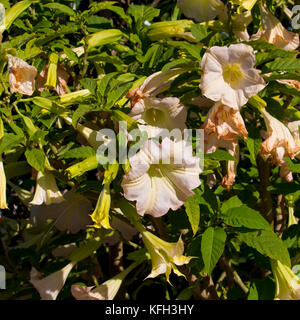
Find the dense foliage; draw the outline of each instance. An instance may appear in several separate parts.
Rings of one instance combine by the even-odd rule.
[[[1,10],[0,99],[0,264],[6,269],[6,290],[0,290],[0,299],[121,299],[146,300],[154,297],[158,299],[251,299],[300,299],[300,281],[296,276],[300,271],[300,233],[298,219],[300,215],[300,183],[299,140],[300,64],[298,57],[299,33],[292,25],[294,0],[202,1],[210,5],[197,11],[197,1],[118,1],[29,1],[3,1]],[[182,128],[204,129],[204,167],[189,174],[170,176],[182,183],[184,196],[172,184],[169,200],[163,178],[156,180],[158,191],[141,187],[140,196],[133,188],[134,163],[127,159],[124,163],[98,164],[96,154],[99,143],[96,138],[98,129],[112,128],[117,136],[117,145],[122,145],[124,138],[118,128],[118,121],[126,121],[128,129],[137,128],[141,110],[132,115],[137,106],[155,107],[162,114],[161,103],[179,109],[174,118]],[[160,127],[159,117],[154,112],[144,115],[145,124]],[[145,84],[145,79],[157,72],[153,90],[159,89],[155,95]],[[219,68],[224,79],[221,85],[215,78],[204,79]],[[151,209],[148,197],[157,197]]]

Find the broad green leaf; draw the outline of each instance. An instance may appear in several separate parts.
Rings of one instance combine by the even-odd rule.
[[[9,180],[15,177],[19,177],[26,174],[30,173],[30,167],[26,161],[18,161],[16,162],[11,162],[4,166],[7,180]]]
[[[10,150],[17,146],[23,141],[22,137],[20,137],[12,133],[5,133],[0,143],[0,154],[2,154],[2,153]]]
[[[214,153],[207,154],[206,153],[205,158],[219,160],[227,160],[236,161],[236,159],[230,154],[226,151],[221,149],[219,149],[214,152]]]
[[[201,247],[201,252],[205,267],[203,271],[210,275],[222,254],[224,250],[225,243],[227,235],[223,228],[219,227],[210,227],[202,234]]]
[[[194,236],[197,233],[199,225],[200,219],[200,209],[199,204],[197,198],[199,196],[195,195],[192,195],[194,196],[189,197],[186,202],[185,204],[185,208],[189,221],[191,225]]]
[[[17,17],[30,6],[33,2],[34,1],[25,0],[24,1],[20,1],[16,3],[16,4],[6,11],[5,19],[5,23],[6,29],[9,29],[12,24]]]
[[[245,227],[251,229],[257,229],[270,230],[270,227],[268,223],[262,216],[260,213],[244,205],[241,206],[235,207],[229,209],[225,212],[223,214],[223,218],[226,224],[227,224],[234,227]]]
[[[38,171],[43,171],[45,166],[45,161],[46,157],[43,151],[39,149],[32,149],[30,150],[26,150],[25,155],[26,158],[29,165],[36,169]]]
[[[132,15],[136,23],[141,23],[147,20],[149,22],[153,20],[153,18],[157,17],[159,15],[160,11],[159,9],[153,8],[149,6],[141,5],[136,5],[132,4],[129,6],[128,13],[130,15]]]
[[[76,130],[77,124],[80,118],[94,109],[94,106],[92,105],[80,105],[75,111],[73,114],[72,119],[72,125]]]
[[[70,16],[74,16],[75,15],[75,11],[74,11],[69,7],[63,4],[58,3],[54,2],[46,4],[43,6],[45,7],[62,12],[63,13]]]
[[[204,24],[203,24],[199,23],[201,24],[196,24],[191,26],[191,31],[193,35],[196,39],[198,41],[200,41],[208,36],[207,26]]]
[[[297,164],[293,163],[291,159],[287,158],[283,159],[289,164],[286,168],[290,170],[295,173],[300,173],[300,163]]]
[[[265,68],[270,71],[300,71],[300,61],[299,59],[291,58],[284,58],[282,59],[277,59],[274,61],[270,62],[265,65]]]
[[[101,243],[100,239],[98,238],[93,238],[95,239],[91,239],[84,241],[86,242],[81,243],[79,247],[75,249],[74,249],[69,258],[72,261],[77,262],[82,260],[90,256],[91,255],[100,247]]]
[[[242,206],[243,205],[242,201],[237,197],[239,196],[234,196],[229,199],[223,202],[222,206],[221,207],[221,212],[224,213],[230,209]]]
[[[75,148],[67,151],[61,156],[58,158],[65,159],[73,158],[76,159],[84,159],[95,155],[95,150],[91,147],[87,146],[83,146],[81,147]]]
[[[244,242],[250,247],[254,248],[260,253],[272,259],[277,260],[288,266],[291,266],[290,257],[288,251],[283,242],[273,231],[269,230],[270,231],[264,230],[258,230],[260,231],[239,232],[238,236],[239,240]]]

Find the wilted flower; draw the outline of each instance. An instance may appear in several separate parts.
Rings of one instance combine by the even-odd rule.
[[[37,175],[36,189],[35,192],[33,200],[29,203],[32,205],[40,205],[44,204],[49,205],[55,203],[59,203],[65,200],[62,195],[57,186],[54,176],[49,172],[45,171],[43,172],[39,171]]]
[[[262,29],[252,36],[250,40],[264,39],[268,42],[273,44],[286,50],[296,50],[299,46],[299,35],[295,33],[289,31],[284,28],[278,19],[269,12],[265,8],[261,3],[260,5],[260,11],[262,19]]]
[[[279,260],[271,260],[272,271],[274,275],[276,284],[276,289],[275,300],[300,300],[300,279],[292,272],[291,268],[286,265],[282,264]]]
[[[238,137],[248,138],[248,133],[241,115],[239,111],[233,109],[220,103],[216,103],[210,110],[207,116],[204,124],[202,128],[204,129],[204,137],[205,153],[213,153],[219,148],[226,148],[230,154],[235,157],[236,161],[230,160],[227,163],[227,174],[222,181],[222,185],[228,189],[232,186],[236,174],[236,170],[239,158]]]
[[[30,281],[39,293],[43,300],[56,300],[59,293],[63,287],[68,276],[74,266],[77,262],[71,262],[65,266],[65,267],[58,271],[53,273],[46,277],[42,278],[41,274],[33,267],[30,274]]]
[[[103,227],[103,228],[107,229],[111,229],[111,227],[109,221],[109,213],[111,201],[110,188],[109,183],[105,183],[102,191],[101,192],[97,202],[96,207],[93,213],[92,213],[91,217],[94,222],[94,227],[99,228]]]
[[[207,139],[206,147],[209,153],[215,151],[217,146],[213,145],[212,135],[216,136],[218,140],[222,139],[232,141],[236,140],[236,137],[242,137],[246,139],[248,137],[248,133],[241,115],[240,112],[230,107],[218,102],[212,107],[206,117],[205,123],[202,128],[205,130],[204,132]]]
[[[37,69],[33,66],[30,65],[23,60],[17,57],[9,56],[8,59],[8,66],[9,78],[10,92],[18,92],[27,95],[31,96],[35,89],[35,78],[37,73]]]
[[[221,0],[177,0],[177,5],[186,17],[192,18],[199,22],[208,21],[213,19],[225,9],[225,7]]]
[[[56,81],[55,90],[56,91],[58,95],[62,95],[66,93],[67,84],[69,79],[69,75],[61,64],[57,64],[57,77]],[[41,92],[45,90],[45,87],[48,76],[48,65],[46,65],[42,71],[40,73],[37,78],[36,83],[38,90]]]
[[[77,123],[76,128],[77,131],[86,139],[90,146],[97,150],[100,145],[107,139],[105,136],[102,136],[103,139],[101,141],[100,137],[99,132],[79,123]],[[72,119],[68,117],[64,117],[64,120],[70,125],[72,125]]]
[[[201,79],[200,87],[204,96],[214,101],[219,101],[223,104],[231,107],[237,109],[246,104],[249,98],[256,94],[266,86],[265,82],[256,69],[254,69],[255,57],[252,47],[244,44],[234,44],[227,47],[221,47],[215,46],[209,49],[204,55],[201,64],[203,71],[203,75]]]
[[[156,236],[152,233],[145,229],[141,231],[143,241],[147,249],[151,256],[152,264],[152,270],[150,274],[147,278],[152,278],[156,277],[161,274],[165,274],[168,282],[170,282],[169,279],[172,269],[176,275],[181,276],[185,276],[178,270],[177,266],[181,266],[188,263],[194,257],[187,257],[183,255],[184,249],[184,244],[180,236],[178,243],[171,243],[163,240]]]
[[[285,167],[289,164],[284,161],[285,156],[294,159],[297,154],[300,150],[300,146],[296,144],[295,140],[287,127],[281,122],[272,116],[264,109],[262,109],[261,112],[264,118],[266,124],[267,130],[267,134],[268,138],[261,144],[260,151],[262,156],[266,158],[271,157],[274,164],[280,166],[280,176],[288,181],[293,181],[292,172]]]
[[[184,129],[187,114],[185,106],[181,104],[179,99],[175,97],[158,98],[154,97],[160,92],[166,89],[170,84],[168,80],[178,74],[178,70],[174,69],[166,72],[159,72],[155,73],[146,79],[142,85],[137,89],[128,92],[126,97],[130,99],[132,108],[129,115],[134,119],[139,121],[139,122],[158,127],[166,128],[170,130],[174,128]]]
[[[125,278],[140,262],[134,262],[130,266],[120,273],[114,277],[108,280],[102,284],[96,287],[89,287],[77,285],[72,285],[71,290],[72,295],[78,300],[113,300],[118,292],[122,283]]]
[[[168,138],[164,138],[161,143],[151,140],[147,140],[139,152],[129,158],[131,169],[123,178],[122,185],[124,192],[124,196],[127,200],[136,201],[137,212],[141,215],[148,214],[157,217],[161,216],[167,213],[169,209],[176,210],[186,201],[188,197],[194,194],[192,190],[200,185],[199,175],[201,171],[199,164],[199,158],[192,156],[192,146],[182,140],[174,142]]]
[[[239,13],[232,17],[232,25],[233,33],[242,41],[248,41],[250,37],[247,31],[247,26],[252,22],[252,18],[251,11],[244,11],[246,12]]]
[[[6,201],[6,178],[4,170],[4,168],[2,160],[2,156],[0,155],[0,191],[0,209],[8,209]]]

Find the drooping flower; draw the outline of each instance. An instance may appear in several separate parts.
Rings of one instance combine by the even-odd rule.
[[[80,300],[113,300],[118,292],[122,283],[125,278],[140,262],[134,262],[127,268],[119,274],[96,287],[93,286],[89,287],[77,285],[72,285],[71,292],[75,299]]]
[[[2,159],[2,155],[0,155],[0,191],[0,209],[8,209],[6,199],[6,176],[4,170],[3,162]]]
[[[219,140],[224,139],[222,140],[232,141],[236,140],[236,137],[242,137],[246,139],[248,137],[248,133],[241,115],[240,112],[230,107],[218,102],[212,107],[206,117],[205,123],[204,123],[202,128],[205,130],[205,136],[207,136],[207,143],[205,144],[208,153],[215,152],[218,146],[213,144],[214,140],[212,137],[213,134]]]
[[[184,244],[181,238],[175,243],[171,243],[163,240],[156,236],[152,233],[145,229],[141,231],[143,241],[147,249],[150,254],[152,262],[152,270],[150,274],[147,278],[152,278],[156,277],[161,274],[165,274],[168,282],[170,282],[169,277],[172,271],[179,276],[185,276],[178,270],[177,266],[181,266],[185,264],[188,264],[193,257],[188,257],[183,255],[184,249]]]
[[[291,268],[286,265],[282,264],[279,260],[271,260],[272,271],[274,275],[276,284],[276,289],[275,300],[300,300],[300,278],[295,275],[291,269]]]
[[[285,29],[278,19],[268,11],[267,11],[265,7],[260,3],[260,11],[262,19],[262,30],[260,30],[249,39],[251,40],[264,39],[266,41],[286,50],[296,50],[299,46],[299,35],[295,33],[289,31]]]
[[[76,129],[86,140],[89,144],[91,146],[95,149],[97,150],[100,145],[103,144],[103,141],[106,141],[107,138],[104,136],[100,135],[100,133],[96,130],[94,130],[86,126],[79,123],[77,123],[76,128]],[[72,125],[72,119],[68,117],[64,117],[64,120],[70,125]],[[99,138],[103,137],[102,138],[102,139]]]
[[[105,183],[102,191],[101,192],[97,202],[96,207],[94,211],[91,216],[91,217],[94,222],[94,227],[99,228],[103,227],[103,228],[107,229],[111,229],[111,228],[109,220],[109,213],[111,201],[110,188],[109,183]]]
[[[185,123],[187,114],[185,106],[181,104],[179,99],[175,97],[156,98],[156,95],[167,88],[171,84],[168,80],[179,73],[179,69],[175,69],[164,72],[159,72],[155,73],[146,79],[142,85],[138,88],[130,91],[125,96],[131,100],[131,111],[129,115],[134,119],[143,124],[147,124],[152,126],[166,128],[170,130],[177,128],[181,130],[185,128]]]
[[[44,223],[49,219],[56,219],[55,226],[58,230],[63,231],[67,230],[74,234],[84,229],[91,224],[91,219],[89,213],[91,212],[92,206],[91,202],[81,194],[77,193],[73,189],[63,195],[64,201],[58,203],[54,203],[50,205],[34,205],[30,207],[31,215],[31,219],[39,224]]]
[[[57,79],[55,89],[58,95],[62,95],[67,93],[67,89],[66,91],[68,81],[69,79],[69,75],[66,70],[61,64],[57,64]],[[48,65],[46,65],[42,71],[40,73],[37,78],[36,83],[37,87],[40,92],[44,92],[46,83],[48,76]]]
[[[177,0],[177,5],[186,17],[192,18],[199,22],[207,21],[212,20],[225,9],[225,7],[221,0]]]
[[[258,70],[254,69],[255,57],[252,47],[244,44],[233,44],[228,47],[221,47],[215,46],[209,49],[204,55],[201,64],[203,71],[203,75],[201,79],[200,88],[204,96],[214,101],[219,101],[223,104],[231,107],[237,109],[246,104],[249,98],[256,94],[266,86],[266,84],[261,76],[259,75]]]
[[[239,13],[232,17],[232,30],[235,35],[242,41],[248,41],[250,37],[247,30],[247,26],[252,22],[252,18],[251,11],[244,11],[246,12]]]
[[[39,171],[37,175],[36,189],[35,192],[33,200],[29,203],[32,205],[40,205],[44,204],[49,205],[55,203],[59,203],[65,200],[62,195],[57,186],[54,176],[49,172],[45,171],[43,172]]]
[[[27,95],[31,96],[35,89],[35,78],[37,73],[37,69],[18,57],[10,56],[9,55],[8,60],[9,83],[11,93],[12,92],[18,92]]]
[[[131,169],[123,178],[121,185],[124,191],[124,196],[127,200],[136,201],[137,212],[141,215],[148,214],[157,217],[161,216],[167,213],[169,209],[176,210],[185,203],[188,197],[194,194],[192,190],[200,185],[199,175],[202,171],[199,164],[199,158],[192,156],[192,146],[187,144],[185,140],[176,141],[172,141],[165,136],[161,143],[151,140],[146,141],[139,152],[129,158]]]
[[[280,166],[280,176],[285,179],[289,182],[293,180],[292,173],[291,171],[287,169],[288,163],[284,161],[284,158],[287,157],[294,159],[296,155],[300,152],[300,146],[296,144],[295,140],[287,127],[281,122],[268,113],[265,109],[261,110],[267,129],[267,139],[261,144],[260,151],[261,155],[266,158],[271,157],[274,164]]]
[[[36,289],[40,295],[43,300],[56,300],[59,293],[63,287],[69,274],[74,266],[78,262],[71,262],[60,270],[51,274],[48,276],[43,278],[39,272],[33,267],[30,274],[30,282]]]
[[[248,133],[241,115],[239,111],[233,109],[218,102],[210,110],[202,127],[204,130],[204,139],[205,153],[213,153],[219,148],[225,148],[237,161],[229,160],[227,163],[227,174],[222,181],[222,185],[228,189],[232,186],[235,178],[239,157],[238,136],[247,139]]]

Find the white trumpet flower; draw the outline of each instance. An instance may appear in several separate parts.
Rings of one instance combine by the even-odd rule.
[[[148,214],[158,217],[167,213],[169,209],[176,210],[185,203],[188,197],[194,194],[192,190],[200,185],[199,175],[202,171],[199,164],[199,158],[192,156],[192,146],[182,140],[174,142],[168,138],[164,138],[161,144],[156,141],[150,140],[146,141],[140,151],[133,156],[129,158],[131,169],[123,178],[122,185],[124,192],[124,196],[127,200],[136,201],[137,212],[141,215]]]
[[[143,84],[139,88],[129,91],[126,96],[131,100],[131,108],[130,116],[141,123],[157,127],[166,128],[170,130],[177,128],[182,130],[185,128],[185,124],[187,113],[185,106],[181,104],[179,99],[175,97],[157,98],[156,95],[169,87],[171,78],[179,74],[182,70],[178,69],[172,69],[165,72],[158,72],[153,74],[145,80]]]
[[[237,109],[246,104],[249,98],[263,89],[266,85],[262,77],[259,75],[258,70],[254,69],[255,57],[252,47],[244,44],[234,44],[227,47],[221,47],[215,46],[209,49],[204,55],[201,64],[204,73],[201,79],[200,87],[204,96],[214,101],[219,101],[223,104],[231,107]]]
[[[36,188],[33,200],[29,203],[32,205],[40,205],[44,204],[49,205],[55,203],[59,203],[65,200],[62,195],[57,186],[54,176],[49,172],[45,171],[43,172],[39,171],[37,177]]]
[[[63,287],[69,274],[74,266],[78,262],[71,262],[65,266],[65,267],[58,271],[53,273],[46,277],[42,278],[41,274],[33,267],[30,274],[30,281],[39,293],[43,300],[56,300],[59,293]]]

